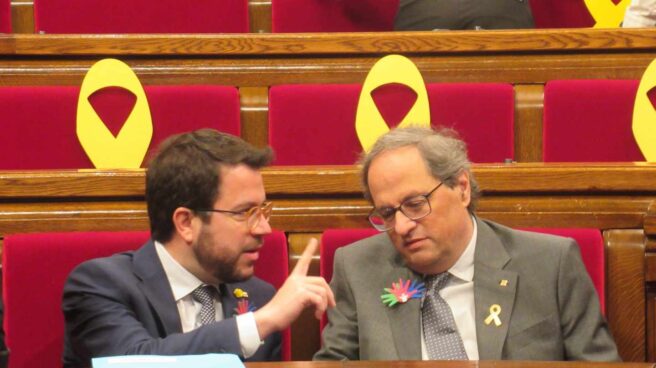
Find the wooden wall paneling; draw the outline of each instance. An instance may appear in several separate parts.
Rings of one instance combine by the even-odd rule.
[[[250,32],[257,33],[267,33],[271,32],[272,27],[271,6],[271,0],[249,0],[249,12]]]
[[[12,30],[13,33],[19,33],[34,34],[34,24],[33,1],[29,0],[11,0],[11,8]]]
[[[638,228],[633,230],[609,230],[604,232],[607,255],[607,316],[610,328],[615,338],[620,354],[625,361],[644,361],[647,357],[645,345],[645,326],[647,319],[645,315],[646,306],[644,277],[645,273],[644,259],[645,249],[645,240],[643,231]]]
[[[538,84],[533,85],[521,84],[514,85],[515,95],[515,128],[514,133],[515,161],[520,162],[542,162],[542,134],[544,85]]]
[[[268,87],[243,87],[239,89],[240,94],[241,116],[241,137],[248,142],[258,147],[264,147],[268,145]]]
[[[645,265],[647,297],[647,324],[646,322],[647,334],[646,342],[647,350],[647,358],[650,362],[656,360],[656,200],[649,207],[644,220],[644,231],[646,238],[646,248]]]
[[[307,361],[312,360],[312,356],[320,348],[320,340],[319,321],[315,318],[313,310],[306,310],[302,314],[292,325],[292,360],[298,360]],[[320,239],[321,233],[297,233],[295,234],[289,234],[288,238],[290,261],[289,267],[292,271],[310,238]],[[319,256],[318,249],[307,274],[319,276]]]

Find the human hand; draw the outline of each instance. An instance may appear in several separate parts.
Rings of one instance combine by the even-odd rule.
[[[309,307],[314,307],[314,315],[319,320],[328,307],[335,307],[335,300],[332,291],[324,278],[320,277],[307,275],[313,256],[318,246],[317,240],[313,238],[308,243],[296,265],[285,282],[269,303],[253,313],[261,340],[272,333],[286,328],[297,319],[303,310]]]

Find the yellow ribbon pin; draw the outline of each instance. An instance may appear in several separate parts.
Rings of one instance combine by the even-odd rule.
[[[239,288],[236,288],[233,292],[234,296],[237,298],[248,298],[248,293],[245,291]]]
[[[656,58],[647,68],[642,78],[638,88],[634,105],[632,125],[632,129],[634,137],[641,151],[648,162],[656,162],[656,111],[649,98],[648,92],[656,87]]]
[[[377,88],[383,85],[394,83],[406,85],[416,93],[417,98],[413,106],[403,119],[398,126],[403,127],[413,125],[430,127],[430,111],[426,87],[421,74],[413,62],[400,55],[389,55],[379,60],[371,69],[364,83],[358,102],[355,125],[357,135],[365,152],[369,151],[378,138],[389,131],[389,127],[376,106],[371,93]]]
[[[96,168],[115,169],[135,169],[140,167],[151,141],[153,130],[151,115],[145,92],[136,75],[127,64],[115,59],[104,59],[94,64],[87,73],[83,81],[78,99],[77,114],[77,135],[81,145]],[[95,92],[106,87],[119,87],[127,89],[137,97],[133,109],[115,138],[111,132],[97,114],[89,101],[89,97]]]
[[[497,326],[497,327],[502,325],[502,323],[499,317],[501,310],[501,309],[500,305],[496,304],[495,304],[490,307],[489,312],[490,310],[490,314],[484,321],[485,325],[489,325],[494,321],[495,326]]]
[[[585,4],[596,23],[592,28],[616,28],[620,26],[624,18],[625,12],[631,0],[621,0],[617,5],[611,0],[584,0]]]

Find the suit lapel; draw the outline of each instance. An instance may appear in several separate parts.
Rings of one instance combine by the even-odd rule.
[[[502,269],[511,260],[503,245],[492,229],[484,222],[476,218],[478,231],[475,254],[475,269],[474,280],[475,312],[479,360],[502,360],[502,351],[507,336],[510,318],[513,309],[518,278],[518,273]],[[486,325],[485,321],[493,314],[493,306],[501,307],[498,317],[501,324],[497,325],[492,319]]]
[[[234,290],[235,286],[231,284],[223,284],[221,287],[221,299],[224,317],[224,319],[228,319],[237,313],[235,311],[237,307],[237,300],[234,296]]]
[[[393,337],[399,360],[421,360],[420,313],[421,299],[410,299],[406,304],[397,304],[392,307],[385,307]],[[411,272],[403,263],[400,256],[396,251],[391,259],[392,270],[380,279],[379,289],[382,293],[384,288],[390,288],[393,282],[398,283],[400,278],[404,281],[417,279],[421,281],[420,277]]]
[[[142,282],[140,287],[159,319],[166,335],[182,332],[181,322],[171,288],[158,256],[153,242],[151,240],[135,252],[133,262],[133,272]]]

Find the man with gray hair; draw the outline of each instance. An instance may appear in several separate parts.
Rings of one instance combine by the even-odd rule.
[[[621,359],[602,315],[595,290],[582,262],[576,242],[571,239],[514,230],[477,217],[474,212],[479,190],[471,171],[465,144],[450,132],[413,127],[393,130],[381,137],[361,161],[364,191],[374,208],[369,217],[371,224],[383,233],[336,250],[331,286],[338,306],[328,312],[329,323],[323,333],[323,348],[313,357],[318,360],[501,360],[577,360],[616,361]]]

